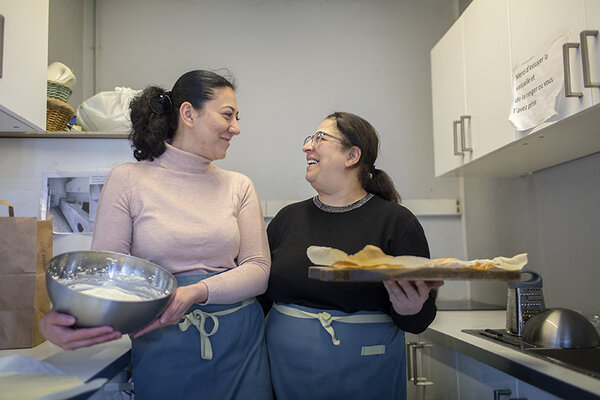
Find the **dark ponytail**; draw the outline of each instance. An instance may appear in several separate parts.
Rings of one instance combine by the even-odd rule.
[[[358,116],[350,113],[340,112],[335,112],[325,118],[335,120],[338,129],[346,139],[348,147],[356,146],[361,149],[361,158],[356,166],[359,170],[358,177],[365,191],[371,193],[391,202],[399,203],[401,198],[390,176],[382,170],[375,168],[375,163],[378,156],[379,146],[379,138],[376,130],[369,122]]]
[[[363,182],[363,186],[367,192],[375,194],[383,198],[383,199],[397,203],[401,203],[401,196],[397,191],[391,177],[387,173],[382,170],[377,169],[373,167],[370,173],[370,177],[365,185]]]
[[[150,86],[132,100],[130,104],[130,115],[132,124],[132,128],[129,134],[129,140],[132,142],[133,154],[137,161],[146,160],[152,160],[156,157],[160,156],[165,150],[165,141],[172,138],[175,131],[169,124],[169,116],[173,108],[167,112],[167,108],[163,106],[160,113],[155,111],[161,103],[167,102],[165,99],[169,98],[164,89],[154,86]]]
[[[169,142],[175,134],[179,120],[179,110],[182,103],[189,102],[197,110],[201,109],[205,103],[213,98],[215,89],[227,87],[236,90],[233,81],[211,71],[195,70],[186,73],[179,78],[173,87],[172,91],[168,92],[159,87],[153,86],[148,87],[132,100],[130,104],[130,113],[132,128],[128,136],[132,144],[134,158],[139,161],[148,160],[152,161],[155,157],[159,157],[166,149],[165,142]]]

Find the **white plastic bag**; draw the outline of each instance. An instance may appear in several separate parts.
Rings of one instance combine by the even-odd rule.
[[[87,131],[129,131],[131,127],[129,104],[132,99],[142,91],[121,87],[115,87],[115,91],[107,91],[101,92],[85,100],[77,109],[77,124]]]

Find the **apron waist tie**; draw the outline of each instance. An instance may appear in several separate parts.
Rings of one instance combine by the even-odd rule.
[[[205,312],[200,309],[196,309],[182,317],[184,320],[178,324],[180,332],[184,332],[192,325],[197,329],[200,334],[201,354],[201,358],[207,360],[211,360],[213,356],[212,346],[209,337],[216,333],[219,327],[219,321],[217,317],[233,313],[255,302],[257,298],[244,299],[241,305],[228,309],[211,313]],[[206,332],[204,325],[208,317],[210,318],[214,324],[211,332]]]
[[[331,325],[333,321],[343,322],[344,323],[378,323],[391,322],[392,320],[390,316],[384,313],[370,314],[360,314],[344,316],[334,316],[325,311],[318,313],[313,313],[276,303],[272,306],[279,312],[286,315],[298,318],[309,319],[318,319],[324,329],[328,332],[332,339],[332,343],[337,346],[341,343],[335,336],[334,328]]]

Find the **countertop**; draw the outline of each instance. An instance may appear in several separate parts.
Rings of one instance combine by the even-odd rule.
[[[505,310],[476,310],[474,311],[438,311],[437,317],[422,335],[425,338],[462,353],[512,376],[560,397],[571,398],[600,398],[600,380],[499,344],[462,332],[462,329],[503,329],[505,324]],[[0,350],[0,358],[17,353],[50,363],[70,375],[78,377],[85,382],[98,378],[112,378],[129,365],[130,341],[128,335],[118,340],[72,351],[64,351],[51,343],[45,342],[33,348],[28,349]]]
[[[542,389],[559,397],[572,398],[600,398],[600,380],[513,349],[461,331],[464,329],[503,329],[505,325],[505,310],[484,310],[480,311],[438,311],[436,318],[427,330],[423,333],[423,337],[462,353],[512,376]]]
[[[124,335],[121,339],[88,347],[70,351],[65,351],[53,344],[47,341],[42,343],[36,347],[20,349],[0,350],[0,358],[16,354],[22,355],[46,362],[58,368],[71,376],[77,377],[83,381],[86,382],[99,378],[105,378],[109,380],[125,369],[129,364],[131,343],[128,336]]]

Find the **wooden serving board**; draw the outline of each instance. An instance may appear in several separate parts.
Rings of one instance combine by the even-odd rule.
[[[392,268],[370,269],[340,268],[321,266],[310,266],[308,273],[309,278],[324,281],[341,281],[358,282],[392,280],[486,280],[509,281],[520,280],[521,271],[510,271],[498,269],[477,270],[464,268],[448,268],[438,267],[416,268]]]

